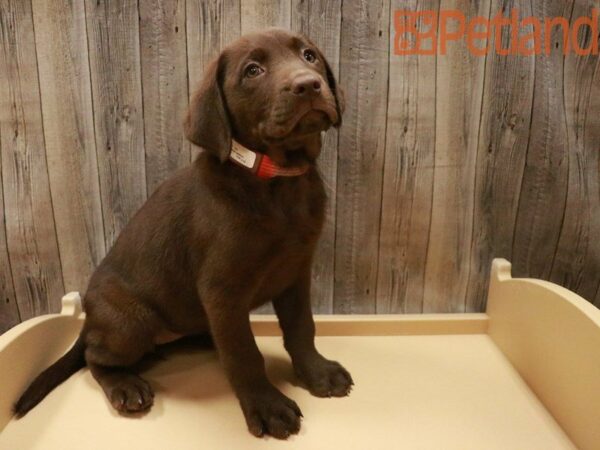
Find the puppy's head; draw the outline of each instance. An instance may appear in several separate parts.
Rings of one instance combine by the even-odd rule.
[[[320,151],[320,133],[332,126],[340,126],[343,109],[343,95],[324,56],[314,44],[304,36],[280,29],[271,29],[264,32],[244,36],[226,48],[209,66],[199,88],[192,98],[184,125],[186,136],[191,142],[204,148],[224,161],[228,158],[232,139],[253,150],[267,154],[282,166],[315,161]]]

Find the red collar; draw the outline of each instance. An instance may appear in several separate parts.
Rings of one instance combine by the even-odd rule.
[[[293,177],[305,174],[308,170],[308,166],[296,167],[284,167],[279,165],[265,154],[255,152],[245,147],[232,139],[231,153],[230,151],[229,160],[242,167],[248,169],[262,179],[268,179],[280,176],[287,177]]]

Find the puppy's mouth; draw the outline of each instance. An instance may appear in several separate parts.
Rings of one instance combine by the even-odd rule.
[[[312,109],[304,114],[296,121],[291,130],[291,134],[300,135],[309,134],[322,131],[330,126],[331,120],[324,110]]]
[[[336,108],[326,101],[320,99],[316,99],[309,103],[298,107],[292,116],[282,120],[267,124],[263,129],[263,137],[269,141],[275,141],[284,139],[291,136],[298,137],[305,135],[312,134],[327,130],[332,124],[337,122],[338,118]]]

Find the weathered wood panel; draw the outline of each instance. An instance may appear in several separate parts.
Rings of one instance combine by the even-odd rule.
[[[587,166],[585,170],[589,173],[589,203],[594,231],[590,235],[590,239],[589,246],[596,255],[599,250],[600,244],[598,237],[600,234],[597,229],[600,218],[600,108],[600,59],[597,59],[594,71],[585,121],[585,128],[580,132],[584,134],[585,144],[585,148],[590,150],[586,153],[587,157],[583,163]],[[594,299],[594,296],[587,298],[600,308],[600,270],[597,269],[600,257],[594,260],[592,268],[585,270],[586,276],[590,276],[593,282],[594,278],[598,283],[598,288]],[[567,283],[565,287],[571,287]]]
[[[387,124],[381,222],[379,237],[379,254],[377,288],[377,313],[422,313],[425,276],[425,270],[431,218],[436,127],[436,55],[394,55],[394,40],[392,36],[390,47],[390,64]],[[421,14],[427,11],[438,11],[440,0],[413,0],[409,2],[396,0],[392,2],[391,11],[402,10]],[[424,33],[432,26],[421,21],[418,30]],[[390,29],[395,30],[395,18],[392,12],[390,16]],[[414,38],[407,34],[401,37],[416,46]],[[432,49],[432,43],[430,39],[423,48]]]
[[[92,0],[86,0],[86,11],[89,55],[91,74],[96,147],[97,151],[106,247],[110,247],[129,220],[146,199],[146,187],[143,114],[140,67],[139,24],[137,0],[112,0],[99,2]]]
[[[337,167],[338,130],[333,129],[324,134],[322,152],[319,158],[319,166],[328,197],[326,220],[320,241],[315,256],[313,266],[311,294],[314,312],[322,313],[333,313],[334,279],[335,237]],[[337,80],[339,80],[340,40],[341,14],[338,0],[322,0],[309,2],[301,0],[293,0],[292,7],[292,29],[308,36],[323,52]]]
[[[227,44],[239,37],[241,25],[240,10],[240,0],[186,0],[187,63],[188,75],[188,89],[190,94],[196,89],[209,62],[218,55]],[[191,146],[191,155],[193,160],[199,151],[198,147]]]
[[[340,62],[340,81],[347,93],[347,106],[343,124],[339,136],[337,192],[334,311],[338,313],[375,313],[376,284],[383,170],[385,148],[388,83],[389,27],[389,1],[356,1],[343,3],[342,16]]]
[[[21,320],[17,304],[8,254],[8,250],[6,238],[6,230],[5,226],[6,220],[5,213],[2,177],[2,153],[0,150],[0,334],[20,322]],[[0,143],[2,142],[0,134]]]
[[[535,56],[500,56],[494,51],[487,56],[485,86],[478,146],[473,221],[473,239],[470,247],[471,259],[465,310],[469,312],[484,310],[487,293],[490,266],[493,257],[504,257],[511,261],[517,212],[528,144],[528,132],[531,122],[534,86]],[[507,16],[513,7],[519,7],[521,19],[532,15],[530,5],[521,5],[520,0],[493,0],[491,6],[491,16],[504,9]],[[504,28],[501,43],[503,48],[510,48],[514,43],[510,29]],[[495,33],[490,39],[491,49],[496,47]],[[531,32],[530,27],[517,35],[520,37]]]
[[[149,195],[171,174],[178,168],[188,165],[190,160],[190,146],[183,136],[181,124],[184,111],[188,101],[186,37],[186,0],[148,0],[139,3],[140,13],[140,33],[141,63],[146,159],[146,169],[147,191]]]
[[[472,240],[476,160],[477,156],[485,64],[486,58],[473,55],[465,45],[455,45],[449,43],[446,56],[441,54],[437,57],[435,161],[432,215],[426,264],[423,312],[464,312],[471,258],[470,246]],[[476,16],[490,17],[490,1],[466,2],[459,0],[441,0],[439,10],[456,10],[464,14],[467,22]],[[453,33],[456,29],[456,21],[449,21],[449,30]]]
[[[499,255],[513,260],[515,275],[547,278],[576,291],[600,306],[600,125],[600,64],[598,55],[563,55],[562,29],[554,27],[550,56],[474,56],[467,51],[465,42],[450,43],[448,55],[394,55],[394,10],[461,10],[469,19],[476,15],[491,17],[518,7],[521,18],[563,16],[571,23],[600,6],[600,0],[477,0],[382,0],[378,2],[319,0],[180,0],[55,2],[0,0],[0,201],[0,331],[32,315],[55,310],[64,288],[84,290],[89,273],[148,194],[177,167],[187,164],[199,149],[184,142],[180,124],[190,93],[201,78],[207,63],[228,43],[243,33],[277,25],[307,33],[323,50],[346,93],[347,110],[342,130],[326,134],[320,164],[330,197],[326,227],[316,257],[313,279],[315,311],[351,313],[364,312],[482,311],[484,306],[490,260]],[[583,48],[597,38],[584,28],[577,37]],[[506,49],[511,43],[511,29],[505,28],[501,37]]]
[[[557,246],[563,221],[567,197],[568,179],[568,142],[566,124],[566,115],[562,92],[564,84],[564,73],[563,40],[560,28],[554,28],[552,35],[552,43],[553,51],[548,55],[543,54],[536,57],[533,113],[524,173],[520,197],[512,256],[515,275],[524,275],[549,279],[552,267],[554,250]],[[554,17],[563,16],[570,17],[573,2],[562,0],[546,0],[542,2],[532,2],[533,14],[538,17]]]
[[[600,191],[600,176],[597,163],[600,150],[600,134],[596,131],[595,140],[590,140],[589,118],[595,112],[598,118],[598,111],[593,111],[594,101],[592,101],[594,76],[598,65],[598,55],[580,56],[570,52],[564,59],[564,85],[562,96],[565,110],[567,142],[564,151],[568,151],[568,182],[565,207],[558,243],[551,270],[550,279],[562,285],[567,285],[589,299],[594,299],[600,282],[600,246],[592,244],[600,235],[600,202],[598,198]],[[580,16],[591,16],[592,8],[599,6],[597,1],[581,0],[572,2],[571,27]],[[591,35],[588,29],[580,32],[578,41],[581,48],[589,48],[592,39],[597,37]]]
[[[33,9],[44,127],[45,147],[62,267],[65,290],[84,290],[90,275],[105,253],[102,212],[99,191],[98,168],[94,135],[93,114],[84,6],[83,2],[33,0]]]
[[[57,311],[64,289],[49,184],[44,141],[33,21],[30,1],[4,0],[0,4],[0,81],[0,144],[2,156],[2,186],[4,193],[4,218],[6,222],[6,235],[14,288],[22,320],[51,311]]]
[[[291,28],[291,0],[240,0],[241,10],[241,32],[244,34],[260,30],[267,27],[276,27]]]

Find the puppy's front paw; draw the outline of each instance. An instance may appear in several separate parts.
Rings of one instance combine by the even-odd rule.
[[[297,367],[296,372],[301,381],[305,383],[311,393],[316,396],[321,397],[332,397],[330,396],[340,397],[347,396],[350,392],[354,383],[350,374],[342,365],[335,361],[328,360],[322,357],[318,357]]]
[[[255,436],[260,437],[265,434],[269,434],[278,439],[286,439],[292,434],[297,434],[300,428],[302,414],[296,403],[274,388],[271,388],[266,390],[248,394],[240,397],[240,402],[247,424],[249,431]]]

